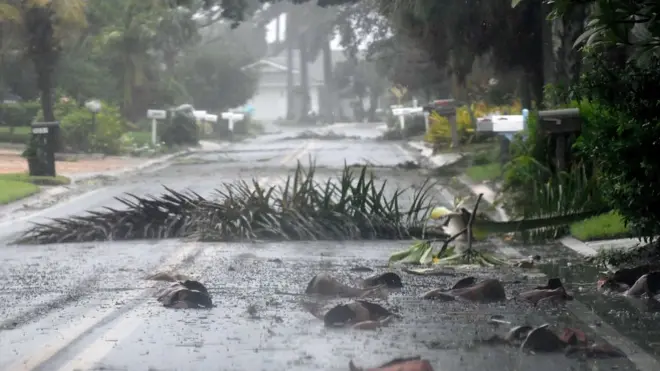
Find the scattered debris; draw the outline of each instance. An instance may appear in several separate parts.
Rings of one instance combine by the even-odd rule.
[[[365,266],[357,266],[350,269],[351,272],[373,272],[373,269],[370,268]]]
[[[303,306],[314,316],[324,321],[325,326],[330,327],[343,327],[350,326],[355,329],[373,329],[387,325],[397,315],[377,304],[362,300],[358,300],[347,304],[336,305],[324,314],[321,314],[321,308],[316,303],[303,303]]]
[[[516,326],[510,329],[508,333],[506,334],[505,339],[508,342],[513,344],[514,343],[524,341],[529,333],[533,328],[527,324],[522,326]]]
[[[545,324],[530,330],[521,346],[522,350],[534,352],[554,352],[564,350],[567,344],[562,341],[557,335],[548,328],[549,324]]]
[[[486,303],[502,301],[506,300],[506,296],[504,288],[501,282],[496,279],[487,279],[480,282],[476,283],[474,277],[467,277],[458,281],[450,290],[442,289],[438,289],[430,291],[424,294],[421,298],[428,299],[440,299],[446,301],[461,299],[475,302]]]
[[[607,344],[598,344],[594,343],[590,344],[584,332],[580,330],[572,328],[566,328],[558,335],[550,329],[548,323],[537,327],[526,325],[512,327],[504,337],[495,335],[483,341],[479,342],[483,344],[499,345],[519,346],[521,350],[532,353],[544,353],[564,351],[567,356],[579,355],[589,358],[603,358],[626,357],[621,351]]]
[[[204,285],[197,281],[188,280],[177,282],[162,290],[157,295],[158,301],[162,303],[164,307],[175,308],[210,308],[214,307],[211,297]]]
[[[504,317],[500,315],[492,315],[488,322],[490,324],[496,325],[498,326],[502,324],[511,325],[511,322],[504,320]]]
[[[587,346],[583,345],[581,346],[571,346],[567,347],[565,354],[568,356],[582,356],[586,358],[597,358],[601,359],[608,358],[624,358],[627,356],[622,351],[608,344],[592,344]]]
[[[599,290],[604,291],[608,291],[622,293],[627,296],[636,297],[640,297],[646,295],[651,298],[660,292],[660,271],[655,267],[648,265],[642,265],[632,268],[626,268],[618,270],[610,276],[599,280],[597,284]]]
[[[162,281],[172,282],[183,281],[188,281],[192,279],[187,276],[182,274],[176,273],[164,272],[160,272],[149,276],[145,278],[145,280]]]
[[[398,168],[409,170],[420,169],[421,167],[419,163],[412,161],[409,160],[401,163],[399,163],[395,166]]]
[[[424,360],[417,356],[418,357],[402,358],[395,359],[380,366],[375,368],[362,368],[355,366],[352,360],[349,363],[349,371],[433,371],[433,368],[428,360]]]
[[[559,278],[551,278],[545,286],[539,286],[529,291],[523,292],[519,295],[520,298],[534,305],[549,303],[560,303],[571,300],[574,298],[567,293]]]
[[[409,274],[425,276],[457,276],[454,270],[450,268],[446,267],[422,268],[414,268],[402,267],[402,271]]]
[[[363,280],[363,287],[367,288],[380,287],[384,286],[390,289],[396,289],[403,288],[402,280],[400,276],[395,273],[391,272],[385,273],[369,277]]]
[[[283,138],[282,140],[312,139],[323,140],[359,140],[363,138],[356,136],[349,136],[342,134],[336,133],[331,130],[320,133],[312,130],[306,130],[295,136]]]
[[[365,289],[351,287],[341,283],[333,277],[325,273],[320,273],[313,277],[307,286],[305,293],[308,294],[314,294],[326,296],[353,297],[362,297],[373,296],[386,299],[388,291],[384,290],[385,286],[381,286]]]

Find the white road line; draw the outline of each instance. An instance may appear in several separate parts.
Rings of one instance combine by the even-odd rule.
[[[143,322],[140,316],[132,314],[122,319],[96,340],[76,355],[65,365],[59,369],[60,371],[83,370],[91,368],[109,354],[118,341],[126,338],[138,328]],[[117,307],[104,312],[101,318],[84,320],[72,329],[65,332],[67,336],[54,347],[43,349],[36,355],[8,369],[8,371],[20,370],[22,371],[33,370],[43,364],[90,329],[117,311]],[[308,142],[290,155],[281,160],[280,164],[284,165],[301,157],[315,146],[312,142]],[[183,251],[168,261],[169,266],[175,265],[185,259],[181,254],[188,256],[198,251],[200,245],[195,244],[191,251]],[[263,182],[267,184],[270,178],[264,177],[259,179],[259,184]],[[151,293],[142,293],[132,299],[146,296]],[[89,318],[90,314],[97,314],[98,310],[91,311],[85,318]],[[167,270],[162,267],[159,271]]]
[[[115,307],[91,310],[82,316],[79,322],[70,327],[59,332],[59,336],[50,343],[37,350],[31,355],[23,359],[8,367],[5,371],[22,371],[35,370],[57,354],[107,318],[116,313],[121,308]],[[172,269],[186,259],[198,253],[202,245],[194,243],[189,243],[184,245],[181,249],[171,256],[164,264],[160,265],[156,272],[163,271],[167,271]],[[153,289],[146,289],[138,294],[130,292],[120,296],[117,302],[125,302],[138,300],[153,294]]]

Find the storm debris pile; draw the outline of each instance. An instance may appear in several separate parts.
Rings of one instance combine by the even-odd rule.
[[[358,136],[348,136],[343,134],[337,133],[331,130],[321,133],[311,130],[306,130],[297,135],[292,137],[287,137],[283,139],[286,140],[312,139],[323,140],[357,140],[362,139]]]
[[[303,303],[304,307],[313,315],[324,322],[325,327],[350,327],[354,329],[367,330],[371,330],[385,326],[398,316],[380,305],[372,302],[361,300],[357,300],[346,304],[336,305],[323,314],[321,308],[312,303]]]
[[[608,344],[592,342],[588,340],[586,335],[582,331],[568,327],[559,333],[552,330],[549,324],[544,324],[536,327],[526,325],[516,326],[511,328],[504,337],[496,335],[484,341],[485,343],[506,345],[519,347],[523,351],[529,353],[544,353],[563,352],[568,356],[576,356],[586,358],[620,358],[626,356],[620,350]]]
[[[357,367],[351,360],[349,363],[349,370],[352,371],[432,371],[434,370],[429,361],[422,359],[418,356],[415,357],[395,359],[375,368],[366,368]]]
[[[284,185],[264,187],[256,179],[251,182],[241,181],[225,184],[221,190],[217,190],[217,199],[209,200],[193,192],[181,193],[165,187],[168,192],[158,197],[141,197],[130,194],[124,198],[117,199],[127,207],[123,209],[106,208],[102,211],[88,211],[87,215],[58,219],[46,224],[35,224],[17,243],[38,244],[141,239],[192,238],[203,241],[288,240],[347,240],[370,239],[405,239],[432,234],[445,237],[445,233],[424,228],[433,201],[431,194],[432,184],[428,182],[410,192],[410,204],[406,207],[398,203],[407,189],[398,189],[389,196],[384,193],[385,183],[378,185],[365,166],[359,172],[346,166],[338,178],[320,182],[315,179],[315,166],[312,162],[306,169],[299,163],[294,174],[288,177]]]
[[[210,308],[214,307],[211,297],[207,289],[204,285],[197,281],[185,280],[187,281],[179,281],[160,291],[157,295],[157,300],[163,304],[163,306],[170,308]]]

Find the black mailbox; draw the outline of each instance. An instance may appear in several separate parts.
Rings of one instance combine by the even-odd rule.
[[[456,101],[453,99],[445,99],[443,100],[436,100],[424,106],[423,108],[425,112],[432,112],[434,111],[443,116],[447,116],[448,117],[456,115]]]
[[[563,133],[577,133],[581,131],[581,121],[579,108],[571,108],[569,109],[564,109],[540,111],[539,110],[540,126],[544,132],[556,134]]]
[[[33,155],[28,157],[30,172],[30,176],[56,176],[55,163],[55,152],[57,148],[59,126],[59,122],[36,122],[31,125],[32,130],[30,147],[32,145]]]

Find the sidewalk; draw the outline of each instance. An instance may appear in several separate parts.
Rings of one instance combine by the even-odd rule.
[[[90,156],[89,158],[84,158],[73,161],[56,161],[56,168],[58,174],[66,176],[83,173],[96,173],[109,171],[126,168],[133,167],[148,161],[150,159],[114,156],[108,156],[101,158],[94,158]],[[0,149],[0,174],[15,173],[23,173],[29,171],[27,161],[21,155],[21,151],[8,149]]]
[[[421,156],[427,158],[431,163],[435,167],[440,167],[447,166],[453,164],[463,158],[463,155],[458,153],[440,153],[433,155],[433,149],[426,143],[422,141],[409,141],[405,144],[413,149],[419,151]]]
[[[9,204],[0,206],[0,212],[5,214],[23,208],[28,208],[56,197],[61,197],[75,189],[77,183],[99,177],[118,177],[130,175],[148,169],[152,169],[165,164],[174,159],[195,152],[208,152],[221,151],[232,143],[218,143],[206,141],[200,141],[200,146],[153,158],[138,158],[114,156],[95,158],[93,156],[75,161],[56,161],[56,170],[59,175],[64,175],[71,179],[71,184],[64,186],[42,187],[42,191],[36,194]],[[8,149],[0,149],[0,174],[22,172],[28,172],[27,161],[20,156],[20,151]]]

